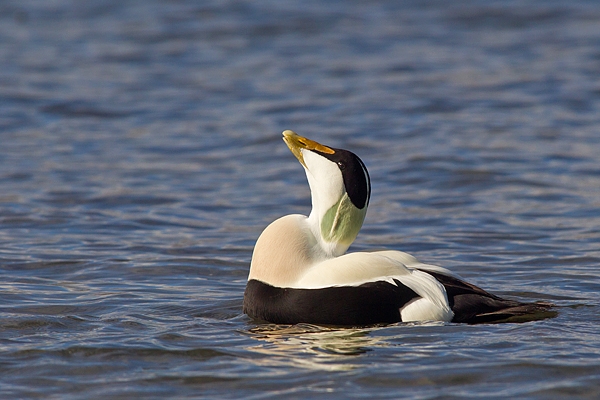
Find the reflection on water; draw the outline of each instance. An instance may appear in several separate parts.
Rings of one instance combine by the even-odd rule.
[[[267,356],[266,358],[260,358],[257,362],[261,364],[300,367],[309,369],[333,371],[340,370],[351,370],[360,366],[352,363],[352,356],[357,356],[365,353],[378,346],[386,346],[385,342],[376,337],[370,336],[371,330],[366,328],[354,329],[337,329],[306,324],[290,325],[279,325],[267,324],[248,329],[248,334],[257,341],[257,345],[249,346],[247,350]]]
[[[249,351],[268,356],[257,361],[260,365],[282,365],[300,367],[309,369],[335,371],[340,370],[350,370],[364,367],[364,362],[359,357],[370,351],[395,347],[403,345],[391,342],[400,340],[405,333],[397,332],[397,336],[380,335],[379,332],[393,325],[357,328],[343,328],[327,327],[308,324],[286,325],[262,324],[248,330],[247,334],[257,340],[259,344],[247,347]],[[425,327],[444,326],[444,322],[428,322],[424,323],[400,323],[393,326],[409,329],[416,326]],[[415,347],[410,351],[414,354],[419,352],[419,348]]]

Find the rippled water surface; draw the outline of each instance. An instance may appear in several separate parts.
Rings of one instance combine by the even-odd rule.
[[[0,398],[307,398],[598,398],[600,394],[600,79],[600,6],[594,1],[339,2],[335,1],[98,1],[3,1],[0,9]],[[280,139],[284,128],[359,154],[370,170],[374,192],[365,225],[352,250],[388,248],[411,252],[424,261],[448,267],[468,280],[504,297],[555,302],[558,317],[530,323],[470,326],[454,324],[407,324],[357,329],[257,324],[241,313],[242,298],[254,241],[266,224],[286,213],[309,213],[309,192],[302,169]]]

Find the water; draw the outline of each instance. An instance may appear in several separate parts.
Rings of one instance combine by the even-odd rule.
[[[307,398],[596,398],[600,395],[599,272],[600,258],[600,6],[595,2],[395,2],[208,1],[204,2],[113,1],[77,2],[4,1],[0,11],[0,398]],[[365,225],[352,250],[390,248],[410,252],[426,262],[442,265],[496,294],[522,300],[548,300],[558,305],[558,317],[534,323],[472,326],[451,324],[405,324],[361,329],[260,325],[240,313],[253,242],[268,223],[284,214],[309,212],[309,191],[301,168],[280,139],[285,128],[327,144],[356,151],[368,166],[373,182],[373,197]]]

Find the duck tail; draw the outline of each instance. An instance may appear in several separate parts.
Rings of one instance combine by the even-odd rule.
[[[454,277],[437,272],[423,271],[433,276],[445,287],[451,308],[455,315],[452,322],[469,323],[469,324],[511,322],[526,322],[555,317],[557,314],[552,303],[545,302],[523,303],[518,301],[501,298],[471,284]]]

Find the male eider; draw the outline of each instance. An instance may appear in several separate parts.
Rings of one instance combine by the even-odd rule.
[[[283,140],[304,168],[311,191],[312,209],[309,216],[289,215],[277,219],[262,232],[254,248],[247,285],[244,296],[244,312],[254,319],[283,324],[303,323],[354,326],[413,321],[437,321],[475,323],[538,319],[548,315],[549,304],[542,303],[528,304],[500,298],[462,280],[445,268],[421,263],[409,254],[393,250],[344,254],[356,237],[363,223],[370,197],[370,180],[366,167],[359,157],[349,151],[325,146],[286,129],[283,133]]]

